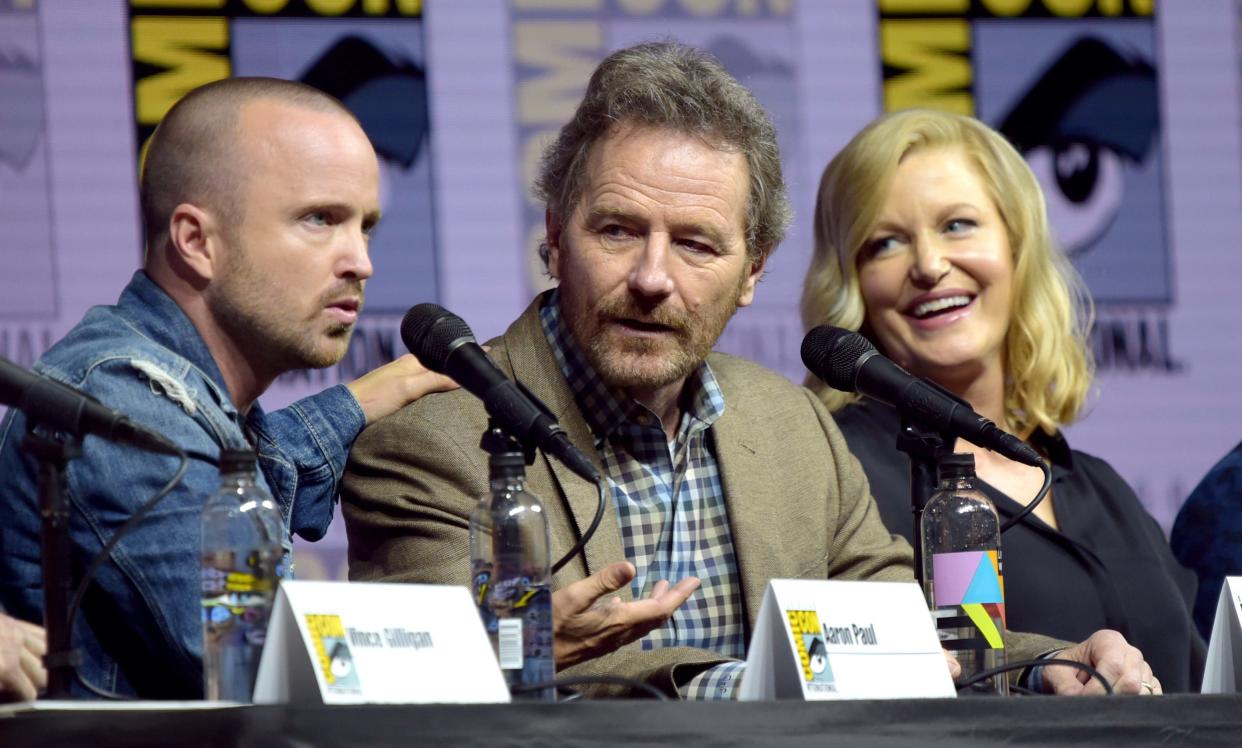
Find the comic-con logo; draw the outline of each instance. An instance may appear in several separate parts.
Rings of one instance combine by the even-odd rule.
[[[827,692],[835,692],[836,688],[824,638],[817,612],[813,610],[786,610],[790,631],[790,635],[796,650],[803,679],[809,689]]]
[[[361,692],[360,680],[356,670],[348,638],[340,616],[333,614],[306,614],[305,620],[318,666],[324,682],[331,693],[356,694]]]

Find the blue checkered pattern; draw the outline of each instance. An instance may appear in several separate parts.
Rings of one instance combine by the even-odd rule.
[[[740,688],[747,664],[743,661],[729,661],[712,667],[696,676],[678,690],[684,700],[732,700]]]
[[[690,646],[738,658],[745,656],[745,634],[738,571],[722,487],[709,429],[725,410],[724,398],[709,366],[705,362],[687,379],[690,407],[683,412],[675,440],[670,444],[659,418],[640,403],[605,384],[576,345],[561,318],[558,295],[554,292],[540,311],[542,325],[560,367],[590,428],[609,480],[626,554],[638,571],[631,587],[635,598],[646,596],[657,581],[697,576],[702,587],[661,627],[640,640],[645,650],[668,646]],[[705,672],[681,690],[686,698],[729,698],[741,668],[719,667]]]

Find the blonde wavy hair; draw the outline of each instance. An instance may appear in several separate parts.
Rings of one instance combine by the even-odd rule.
[[[858,254],[875,228],[892,178],[902,160],[912,152],[943,147],[959,148],[971,159],[1005,224],[1014,258],[1013,306],[1004,346],[1006,427],[1026,439],[1038,428],[1050,434],[1077,418],[1085,402],[1095,369],[1086,341],[1094,310],[1084,284],[1062,251],[1054,247],[1040,185],[1023,158],[1000,134],[973,118],[933,110],[908,110],[881,116],[857,134],[827,166],[821,179],[815,212],[813,257],[804,285],[801,307],[805,330],[823,324],[859,331],[879,347],[879,341],[868,330],[858,273]],[[805,382],[834,411],[858,398],[832,389],[812,375]]]

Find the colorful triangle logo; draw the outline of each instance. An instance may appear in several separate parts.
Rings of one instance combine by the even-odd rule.
[[[962,604],[1004,603],[1003,594],[995,563],[992,559],[994,552],[980,554],[979,562],[972,579],[962,599]]]

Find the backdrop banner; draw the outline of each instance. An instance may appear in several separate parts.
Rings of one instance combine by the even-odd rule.
[[[1235,372],[1242,361],[1242,310],[1232,286],[1242,274],[1242,254],[1232,246],[1242,234],[1242,116],[1240,110],[1239,0],[1159,4],[1151,0],[835,0],[831,3],[788,0],[446,0],[132,0],[0,0],[0,355],[28,366],[94,304],[112,303],[143,256],[137,204],[137,166],[143,145],[172,102],[197,85],[232,75],[271,75],[304,81],[340,97],[358,117],[380,154],[384,217],[371,244],[376,275],[367,286],[367,306],[346,358],[333,368],[287,373],[262,400],[269,409],[354,377],[404,352],[396,329],[405,310],[417,302],[438,301],[463,317],[482,339],[498,333],[548,281],[536,256],[545,215],[529,192],[543,146],[572,113],[596,64],[611,51],[638,41],[672,37],[712,51],[770,110],[779,131],[796,222],[771,260],[754,302],[729,324],[719,346],[802,381],[798,301],[811,250],[811,216],[821,169],[854,132],[880,112],[920,105],[973,114],[1005,133],[1025,155],[1044,187],[1056,235],[1088,283],[1098,311],[1091,341],[1100,371],[1088,414],[1068,431],[1073,446],[1109,459],[1165,528],[1198,478],[1239,438]],[[304,578],[344,577],[344,529],[338,521],[324,542],[299,545],[298,572]]]

